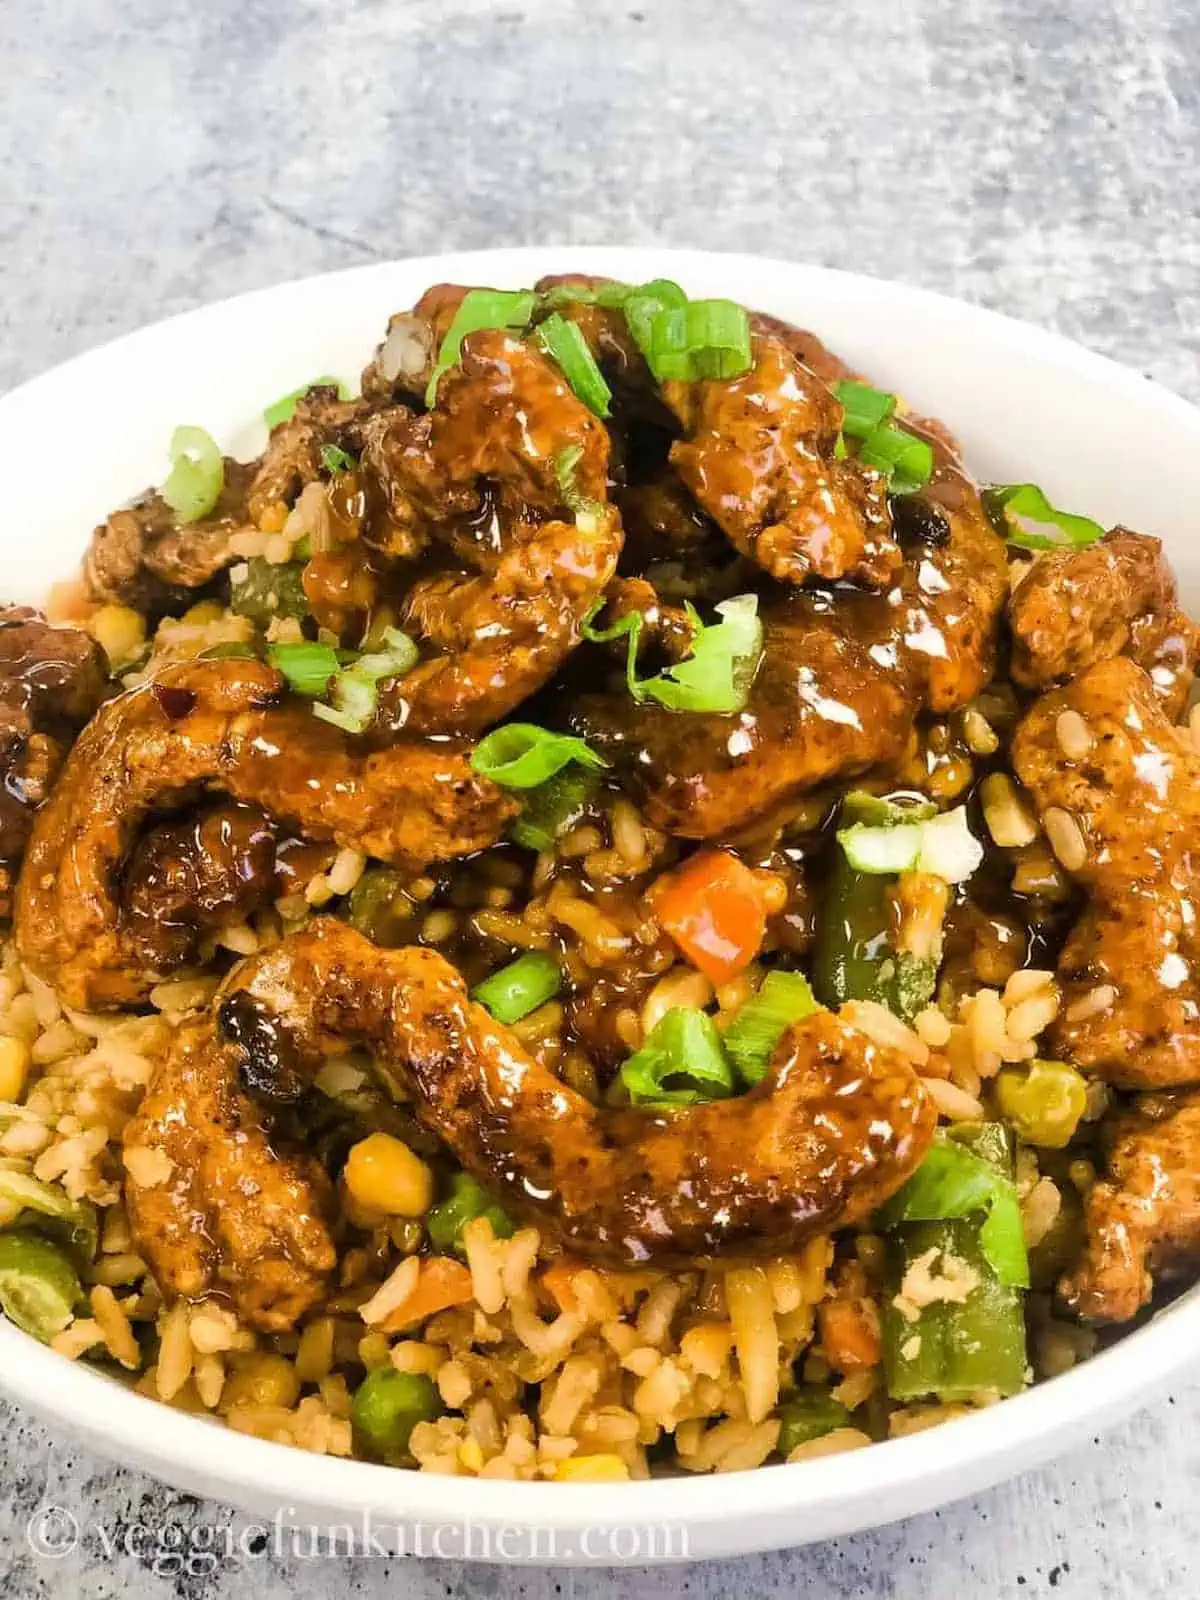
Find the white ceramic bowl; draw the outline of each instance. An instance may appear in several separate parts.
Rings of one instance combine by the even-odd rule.
[[[548,270],[593,270],[634,282],[670,275],[695,295],[724,295],[811,327],[879,384],[901,391],[918,410],[943,417],[963,441],[969,465],[985,481],[1038,481],[1057,504],[1164,536],[1194,607],[1200,600],[1200,550],[1193,527],[1200,502],[1200,413],[1145,379],[1050,334],[930,293],[836,272],[735,255],[612,249],[502,250],[371,266],[244,296],[158,325],[83,356],[0,400],[0,438],[6,463],[4,591],[36,600],[52,579],[72,573],[95,521],[147,483],[161,480],[169,431],[179,422],[201,423],[228,447],[247,454],[259,447],[261,405],[321,372],[356,377],[391,313],[439,280],[521,287]],[[717,1477],[667,1479],[635,1484],[528,1484],[441,1477],[324,1458],[239,1435],[139,1397],[81,1364],[65,1362],[0,1319],[0,1382],[16,1399],[84,1437],[101,1452],[186,1488],[288,1523],[360,1526],[365,1512],[384,1541],[434,1554],[560,1562],[707,1557],[804,1543],[927,1510],[1031,1466],[1129,1410],[1193,1358],[1200,1343],[1200,1291],[1191,1291],[1146,1326],[1085,1365],[999,1406],[932,1430],[837,1458]]]

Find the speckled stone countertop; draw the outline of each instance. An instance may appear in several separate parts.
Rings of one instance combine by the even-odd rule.
[[[128,329],[215,298],[328,268],[444,249],[532,243],[664,243],[757,251],[863,270],[958,294],[1065,332],[1200,400],[1200,74],[1200,15],[1187,0],[491,0],[6,0],[0,7],[0,389]],[[674,1596],[1047,1596],[1200,1595],[1195,1499],[1200,1470],[1200,1374],[1136,1420],[1039,1472],[932,1516],[800,1551],[699,1567],[559,1573],[408,1561],[313,1559],[261,1550],[182,1563],[166,1547],[205,1526],[219,1552],[235,1514],[168,1491],[3,1407],[6,1467],[0,1487],[0,1582],[9,1598],[125,1595],[238,1600],[271,1596]],[[32,1511],[61,1506],[85,1531],[79,1550],[56,1560],[33,1553],[25,1535]],[[126,1536],[137,1527],[169,1531],[158,1543]]]

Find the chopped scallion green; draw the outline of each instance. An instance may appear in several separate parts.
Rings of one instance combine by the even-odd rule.
[[[321,462],[325,471],[333,476],[357,470],[358,463],[355,457],[336,445],[326,444],[321,447]]]
[[[691,655],[655,675],[639,679],[636,667],[643,621],[639,612],[627,612],[607,628],[598,629],[586,618],[581,632],[591,642],[605,642],[627,636],[626,680],[632,697],[640,702],[650,697],[669,709],[690,712],[731,713],[743,710],[762,655],[763,630],[757,613],[758,597],[749,593],[719,603],[715,608],[722,621],[706,625],[690,603],[686,608],[694,629]]]
[[[1011,544],[1025,549],[1042,550],[1066,547],[1083,547],[1096,542],[1104,536],[1104,527],[1090,518],[1065,512],[1053,506],[1041,489],[1033,483],[1011,485],[994,485],[984,491],[985,504]]]
[[[896,408],[896,396],[855,380],[844,380],[833,384],[833,391],[845,409],[842,432],[854,438],[865,439],[878,427],[890,420]]]
[[[934,460],[933,451],[929,443],[891,424],[881,424],[863,439],[859,452],[859,461],[888,476],[891,493],[906,494],[916,492],[928,482],[933,472]]]
[[[378,687],[375,679],[359,673],[355,666],[339,670],[330,682],[330,705],[318,700],[311,707],[315,716],[355,736],[364,732],[374,718],[378,705]]]
[[[605,767],[609,764],[580,738],[556,733],[531,723],[512,723],[496,727],[477,745],[471,757],[471,765],[476,772],[505,788],[532,789],[544,783],[572,762],[595,768]]]
[[[705,625],[690,604],[687,609],[695,628],[690,656],[641,681],[642,692],[672,710],[729,714],[743,709],[762,655],[763,628],[757,613],[757,595],[738,596],[719,603],[715,608],[722,622]]]
[[[600,598],[584,618],[581,628],[582,637],[592,643],[612,642],[623,637],[627,638],[626,667],[626,681],[631,696],[639,701],[645,698],[645,692],[637,674],[637,659],[644,619],[639,611],[632,611],[623,614],[606,628],[597,628],[592,620],[603,607],[604,601]]]
[[[581,401],[596,415],[603,418],[610,414],[611,392],[579,327],[576,323],[555,312],[536,327],[535,336],[538,343],[558,364],[569,386]]]
[[[851,866],[857,871],[871,875],[891,876],[911,871],[926,872],[950,884],[965,881],[979,868],[984,856],[983,845],[970,833],[965,807],[916,821],[886,821],[877,825],[858,823],[838,831],[837,838]]]
[[[409,672],[419,659],[418,647],[410,637],[394,627],[387,627],[382,636],[383,650],[364,653],[352,662],[353,672],[376,681],[399,678]]]
[[[488,289],[473,289],[464,296],[443,340],[425,395],[426,406],[431,407],[435,404],[439,380],[444,373],[456,365],[460,358],[463,339],[470,333],[486,328],[504,328],[521,332],[528,326],[534,311],[537,298],[532,291],[504,291]]]
[[[597,519],[603,514],[604,507],[600,502],[582,493],[576,484],[576,473],[584,452],[581,443],[563,447],[553,458],[556,481],[564,504],[576,515],[577,523],[586,517]]]
[[[472,998],[485,1007],[497,1021],[507,1025],[521,1020],[556,995],[562,985],[562,974],[558,963],[546,953],[528,952],[484,980],[472,990]]]
[[[329,645],[305,642],[289,642],[269,644],[267,654],[268,662],[284,675],[290,688],[296,693],[316,699],[324,693],[331,679],[340,669],[336,651]]]
[[[336,387],[339,398],[344,401],[350,397],[350,391],[346,385],[334,377],[324,376],[312,380],[301,387],[283,396],[263,410],[263,417],[268,429],[273,429],[281,423],[290,420],[294,414],[298,402],[315,387]]]
[[[724,1035],[724,1048],[743,1080],[752,1086],[762,1080],[779,1041],[791,1026],[819,1009],[808,981],[801,973],[774,971],[767,975],[758,991],[739,1010]]]
[[[652,339],[652,329],[656,318],[667,311],[683,309],[688,302],[686,293],[679,285],[670,280],[661,279],[648,282],[633,289],[624,301],[622,307],[627,325],[639,349],[648,362]]]
[[[330,705],[318,701],[312,708],[317,717],[354,735],[364,732],[378,710],[378,684],[404,676],[416,663],[419,653],[413,640],[399,630],[389,627],[384,630],[381,641],[387,648],[358,656],[355,652],[323,646],[286,645],[273,647],[276,652],[291,652],[327,650],[329,655],[320,662],[322,669],[332,657],[334,669],[320,689],[299,688],[297,692],[321,694],[328,688]],[[316,655],[300,658],[302,670],[311,667],[311,674],[305,681],[315,681],[318,666]],[[286,676],[289,668],[272,656],[273,661]]]
[[[206,431],[198,427],[185,425],[175,428],[168,451],[173,464],[160,492],[181,523],[197,522],[211,513],[220,498],[224,483],[224,463],[219,447]]]
[[[733,1071],[712,1017],[697,1008],[677,1007],[667,1012],[649,1033],[638,1051],[624,1062],[619,1075],[634,1105],[682,1105],[726,1097],[735,1090]]]
[[[749,318],[744,308],[729,300],[688,300],[684,306],[657,312],[650,323],[647,353],[648,364],[657,380],[699,381],[709,379],[730,379],[747,371],[752,363],[752,348]]]

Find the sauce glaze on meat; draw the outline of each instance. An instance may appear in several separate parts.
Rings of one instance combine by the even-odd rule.
[[[657,980],[692,952],[660,913],[662,879],[711,848],[768,889],[753,973],[804,966],[818,937],[838,802],[849,789],[927,791],[942,811],[962,800],[979,834],[989,777],[1016,775],[1019,828],[993,828],[985,868],[953,895],[937,882],[937,929],[920,945],[921,883],[907,880],[887,903],[898,948],[941,963],[945,1014],[970,977],[998,988],[1027,967],[1054,966],[1061,1001],[1046,1046],[1089,1078],[1099,1112],[1078,1136],[1100,1172],[1083,1203],[1085,1241],[1060,1278],[1060,1302],[1089,1321],[1126,1320],[1200,1254],[1200,1156],[1193,1138],[1200,1070],[1195,834],[1200,761],[1183,718],[1199,643],[1158,540],[1128,529],[1015,564],[941,423],[896,413],[933,454],[929,481],[905,494],[847,445],[837,384],[855,374],[808,331],[752,314],[749,365],[735,377],[656,382],[611,285],[570,274],[541,280],[533,320],[561,314],[611,389],[611,416],[590,410],[531,326],[471,328],[452,362],[438,359],[469,290],[443,283],[395,315],[352,400],[322,383],[298,399],[255,462],[225,461],[223,487],[207,516],[182,524],[156,489],[111,514],[92,535],[76,627],[12,606],[0,614],[0,910],[15,896],[15,938],[24,963],[80,1011],[145,1007],[164,978],[204,968],[223,977],[219,996],[184,1023],[125,1135],[125,1195],[134,1239],[167,1298],[226,1297],[250,1327],[286,1331],[329,1294],[341,1248],[335,1175],[306,1129],[328,1059],[366,1053],[378,1092],[440,1150],[571,1255],[622,1266],[763,1258],[870,1218],[930,1149],[939,1108],[991,1092],[947,1045],[948,1023],[881,1036],[863,1005],[818,1011],[784,1030],[760,1084],[706,1104],[629,1106],[612,1068],[643,1036]],[[688,661],[714,601],[753,596],[763,644],[742,710],[684,712],[633,694],[623,670],[627,636],[596,640],[591,624],[638,616],[642,667]],[[527,798],[473,764],[480,737],[513,720],[585,740],[597,758],[573,817],[574,856],[511,833]],[[185,661],[156,653],[114,683],[87,628],[112,606],[182,629],[198,600],[220,619],[252,568],[267,598],[240,633]],[[381,679],[363,724],[320,718],[279,668],[289,646],[332,651],[332,673],[399,630],[415,642],[417,664]],[[555,953],[568,976],[552,1048],[473,999],[471,982],[524,949]],[[726,1026],[724,985],[698,958],[688,975]]]

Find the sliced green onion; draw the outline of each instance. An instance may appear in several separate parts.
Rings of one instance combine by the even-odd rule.
[[[641,292],[640,288],[618,281],[612,281],[593,286],[569,283],[556,285],[538,294],[537,313],[574,303],[594,304],[609,308],[623,308],[630,297]]]
[[[597,628],[591,621],[605,605],[602,597],[595,604],[584,618],[581,628],[583,638],[594,643],[604,643],[627,637],[626,672],[627,685],[632,698],[640,701],[646,697],[636,671],[637,659],[644,619],[639,611],[632,611],[621,615],[607,628]]]
[[[627,325],[642,354],[648,360],[654,319],[666,311],[682,309],[689,303],[685,291],[671,280],[660,279],[650,281],[631,290],[621,305]]]
[[[735,597],[719,603],[715,608],[723,621],[714,625],[705,625],[689,603],[687,610],[695,629],[690,656],[654,676],[640,681],[641,697],[649,696],[670,709],[690,712],[731,713],[743,710],[762,655],[763,629],[757,613],[758,597],[752,594]]]
[[[582,444],[575,444],[564,448],[555,454],[553,461],[556,480],[564,504],[573,512],[582,531],[596,531],[599,519],[603,514],[604,508],[600,502],[582,493],[576,484],[576,473],[584,452]],[[593,519],[593,527],[586,527],[584,521],[587,517]]]
[[[322,693],[327,684],[331,704],[316,703],[312,710],[319,718],[352,734],[362,734],[373,719],[378,708],[378,683],[399,678],[411,670],[419,658],[417,646],[410,637],[397,629],[388,626],[383,632],[381,641],[387,648],[358,656],[350,650],[328,651],[334,660],[335,672],[316,693]],[[305,646],[277,646],[280,651],[289,650],[301,651]],[[300,693],[313,693],[312,689],[300,689]],[[315,679],[316,668],[314,656],[312,674]],[[276,662],[285,674],[288,668]],[[330,647],[310,646],[314,650]]]
[[[595,768],[604,768],[609,764],[580,738],[556,733],[531,723],[504,724],[491,731],[476,747],[471,757],[471,765],[476,772],[503,787],[518,789],[532,789],[545,782],[572,762]]]
[[[659,381],[669,378],[689,380],[731,378],[749,369],[752,362],[750,323],[745,309],[731,301],[719,299],[690,301],[684,290],[672,280],[658,279],[637,286],[614,282],[597,286],[558,285],[537,297],[537,311],[550,309],[552,315],[539,325],[538,333],[555,319],[557,307],[574,302],[593,304],[622,310],[633,339]],[[604,384],[603,409],[568,375],[574,389],[597,414],[605,417],[610,393]],[[593,387],[591,391],[599,400],[600,390]],[[553,354],[566,367],[556,350]]]
[[[751,329],[748,316],[744,308],[729,300],[714,299],[689,301],[681,308],[659,311],[650,324],[647,361],[657,380],[692,381],[733,378],[747,371],[752,363]]]
[[[427,1374],[400,1372],[389,1364],[374,1368],[353,1393],[351,1419],[358,1442],[365,1452],[387,1462],[406,1454],[411,1433],[418,1422],[436,1420],[445,1408],[436,1385]]]
[[[333,476],[357,470],[358,463],[355,457],[336,445],[326,444],[321,447],[321,461],[325,471]]]
[[[980,1244],[986,1259],[1002,1284],[1028,1288],[1029,1278],[1019,1200],[1014,1182],[988,1160],[976,1154],[952,1137],[939,1132],[920,1166],[877,1214],[878,1225],[886,1230],[905,1223],[948,1220],[986,1213],[980,1231]]]
[[[268,429],[273,429],[279,424],[290,420],[294,414],[298,402],[314,388],[335,386],[340,400],[345,401],[350,397],[350,391],[344,383],[332,376],[323,376],[312,380],[308,383],[284,396],[264,409],[263,417]]]
[[[734,1074],[713,1019],[699,1008],[679,1007],[668,1010],[647,1036],[640,1049],[625,1062],[618,1073],[634,1104],[688,1104],[726,1097],[734,1092]]]
[[[603,418],[610,415],[611,392],[578,325],[555,311],[535,329],[535,337],[538,343],[559,365],[568,384],[581,401],[596,415]]]
[[[282,673],[293,692],[315,699],[325,693],[331,678],[340,670],[337,654],[331,646],[319,643],[295,642],[268,645],[267,656],[269,663]]]
[[[913,493],[925,486],[932,474],[934,465],[933,451],[929,443],[895,426],[884,424],[874,429],[862,442],[859,452],[860,462],[888,475],[890,491],[897,494]]]
[[[460,361],[462,341],[470,333],[486,328],[504,328],[520,332],[527,327],[533,315],[537,298],[532,291],[503,291],[487,289],[473,289],[465,295],[444,337],[425,395],[426,406],[431,407],[435,404],[440,377]]]
[[[353,671],[358,675],[377,681],[401,677],[407,674],[419,660],[419,651],[416,644],[410,637],[394,627],[387,627],[382,636],[383,650],[364,653],[353,662]]]
[[[510,836],[523,847],[541,852],[552,849],[557,839],[578,821],[595,795],[600,785],[599,773],[593,768],[571,764],[526,793],[521,813],[510,828]]]
[[[1083,547],[1096,542],[1104,536],[1104,527],[1090,518],[1065,512],[1053,506],[1041,489],[1033,483],[1011,485],[994,485],[984,491],[984,500],[994,519],[999,522],[1009,542],[1023,549],[1041,550],[1065,547]]]
[[[599,611],[602,602],[583,620],[582,635],[591,642],[603,643],[627,636],[626,680],[632,697],[639,702],[651,698],[670,709],[690,712],[731,713],[743,710],[762,655],[763,626],[757,614],[758,598],[753,594],[734,597],[718,604],[715,609],[723,621],[706,625],[689,602],[686,607],[694,631],[690,656],[652,676],[639,679],[636,666],[644,618],[636,611],[625,613],[606,628],[596,628],[589,619]]]
[[[893,875],[914,870],[920,854],[924,825],[914,824],[874,827],[858,824],[838,832],[838,840],[850,864],[858,871],[874,875]]]
[[[47,1343],[69,1323],[83,1295],[78,1276],[64,1252],[52,1243],[32,1233],[13,1231],[0,1235],[0,1307],[11,1322],[40,1341]]]
[[[211,513],[220,498],[224,483],[224,464],[220,449],[211,436],[201,428],[187,425],[175,428],[168,451],[173,465],[162,487],[162,497],[183,523],[196,522]]]
[[[756,1084],[764,1077],[771,1058],[782,1037],[791,1026],[819,1009],[808,981],[801,973],[774,971],[767,975],[758,991],[739,1010],[724,1035],[724,1048],[743,1080],[750,1085]]]
[[[337,671],[330,684],[330,705],[318,700],[312,706],[313,713],[320,719],[354,735],[363,733],[373,720],[378,706],[378,690],[376,680],[359,673],[356,666]]]
[[[486,1217],[491,1225],[493,1236],[498,1239],[511,1238],[515,1226],[499,1203],[466,1172],[455,1174],[451,1181],[451,1191],[447,1197],[431,1208],[425,1220],[430,1242],[441,1252],[463,1253],[462,1232],[467,1223],[479,1217]]]
[[[921,821],[886,821],[876,825],[859,823],[838,831],[837,838],[851,866],[862,873],[891,876],[912,871],[928,873],[950,884],[965,881],[977,870],[983,859],[983,845],[970,833],[964,806]]]
[[[553,958],[542,952],[528,952],[484,980],[471,991],[473,999],[485,1007],[499,1023],[512,1024],[527,1016],[556,995],[562,984],[562,970]]]
[[[890,420],[896,408],[897,396],[855,380],[844,380],[833,384],[833,391],[844,408],[845,414],[842,425],[842,432],[851,437],[865,440],[877,428]]]

